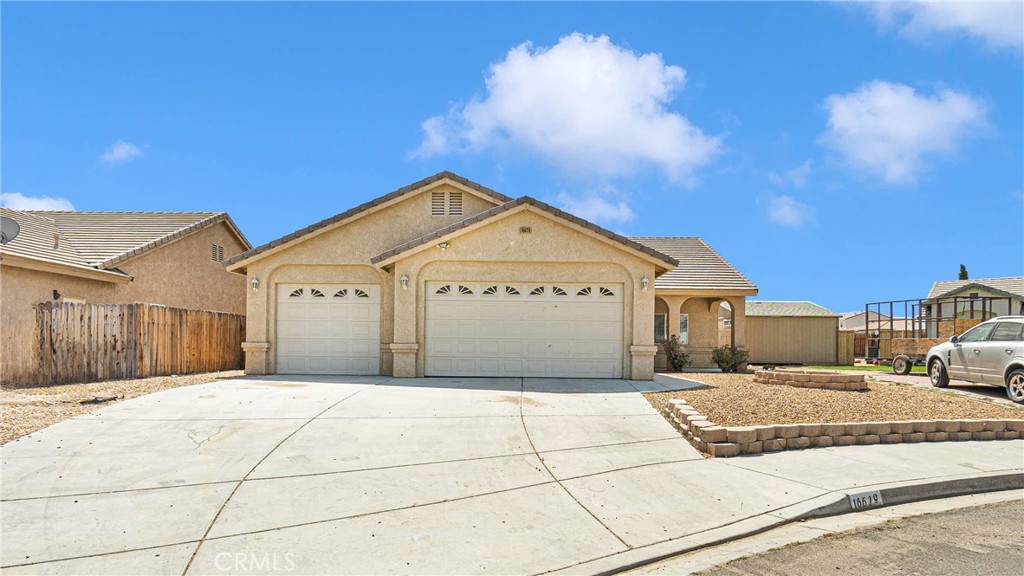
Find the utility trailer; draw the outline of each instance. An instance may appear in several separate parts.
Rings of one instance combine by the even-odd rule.
[[[865,304],[865,357],[886,364],[890,363],[895,374],[908,375],[915,363],[923,363],[930,348],[949,339],[952,335],[958,335],[981,322],[995,317],[1014,314],[1012,297],[1001,297],[972,295],[875,302]]]

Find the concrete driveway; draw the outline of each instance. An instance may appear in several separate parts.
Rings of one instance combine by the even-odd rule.
[[[692,544],[717,529],[748,521],[760,526],[783,521],[772,514],[788,506],[809,506],[820,496],[860,481],[855,474],[870,467],[849,465],[851,454],[870,459],[880,452],[844,452],[835,465],[836,477],[820,486],[786,477],[772,459],[726,464],[704,459],[649,406],[637,390],[665,388],[659,384],[616,380],[312,378],[281,378],[231,380],[170,390],[123,402],[51,427],[3,447],[3,573],[150,574],[296,573],[301,574],[462,573],[537,573],[574,567],[585,572],[592,563],[685,538]],[[924,477],[920,462],[942,461],[949,475],[1019,466],[1014,455],[1022,445],[1015,441],[991,453],[972,449],[970,469],[960,465],[964,457],[911,456],[894,450],[879,466],[911,462],[910,477]],[[792,469],[817,470],[829,455],[825,451],[804,464],[799,454],[781,455]],[[685,380],[659,379],[669,386],[688,386]]]

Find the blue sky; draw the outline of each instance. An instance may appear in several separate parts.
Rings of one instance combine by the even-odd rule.
[[[2,7],[2,200],[11,207],[39,205],[87,210],[227,210],[255,245],[261,244],[441,170],[451,170],[511,196],[532,195],[625,234],[701,236],[758,285],[761,299],[811,300],[837,311],[860,309],[866,301],[923,296],[933,280],[954,278],[962,262],[974,277],[1024,275],[1024,85],[1022,4],[757,3],[545,4],[269,4],[5,3]]]

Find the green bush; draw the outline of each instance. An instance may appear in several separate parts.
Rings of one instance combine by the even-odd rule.
[[[691,363],[689,357],[682,349],[678,336],[672,335],[669,340],[665,345],[666,352],[671,369],[675,372],[679,372]]]
[[[748,361],[748,354],[746,350],[738,349],[726,346],[716,348],[712,350],[712,359],[723,372],[737,372],[740,366]]]

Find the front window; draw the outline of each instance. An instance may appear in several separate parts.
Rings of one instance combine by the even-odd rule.
[[[663,343],[667,341],[667,314],[655,314],[654,325],[655,335],[654,335],[656,343]]]
[[[679,333],[679,341],[681,345],[688,345],[688,314],[680,314]]]
[[[966,332],[959,340],[961,342],[979,342],[987,340],[989,335],[995,324],[982,324]]]

